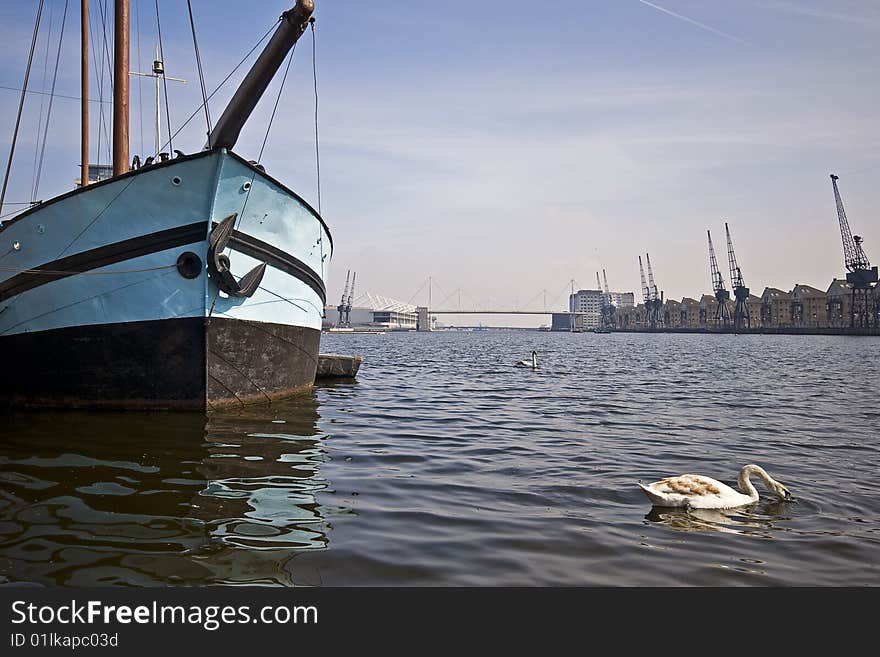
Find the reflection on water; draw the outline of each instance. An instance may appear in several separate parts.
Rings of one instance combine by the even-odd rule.
[[[322,351],[364,355],[357,381],[322,386],[290,402],[226,414],[199,415],[38,412],[0,416],[0,580],[45,584],[148,585],[651,585],[880,585],[880,507],[876,494],[880,415],[871,383],[880,380],[880,359],[867,357],[878,340],[827,336],[644,335],[476,331],[322,336]],[[758,463],[790,488],[798,503],[783,503],[764,493],[756,504],[729,512],[654,510],[635,482],[695,471],[732,485],[744,464]],[[540,370],[513,366],[538,350]]]
[[[729,509],[686,509],[654,506],[644,518],[650,522],[663,524],[672,529],[687,532],[716,532],[770,537],[768,530],[773,529],[775,521],[788,519],[787,506],[791,503],[780,501],[763,501],[744,507]]]
[[[203,416],[196,414],[146,414],[62,412],[18,413],[5,417],[4,440],[0,448],[0,572],[13,580],[76,585],[233,584],[291,584],[288,562],[296,552],[327,547],[326,522],[314,495],[327,485],[318,471],[325,456],[317,426],[318,408],[313,392],[272,408]]]

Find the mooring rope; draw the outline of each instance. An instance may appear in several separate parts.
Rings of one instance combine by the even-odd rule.
[[[50,275],[92,275],[96,276],[125,274],[146,272],[174,268],[178,266],[175,264],[136,269],[105,271],[80,271],[60,270],[26,269],[0,266],[0,271],[21,274]]]
[[[40,0],[37,12],[29,55],[27,63],[22,92],[20,98],[19,106],[5,174],[2,189],[0,192],[0,211],[2,211],[3,203],[6,193],[16,143],[19,131],[21,118],[23,111],[23,107],[35,49],[38,36],[39,27],[43,6],[43,0]]]

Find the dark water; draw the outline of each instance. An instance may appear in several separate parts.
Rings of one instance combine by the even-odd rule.
[[[878,500],[880,339],[843,337],[554,334],[510,331],[496,332],[323,336],[322,351],[365,355],[359,381],[323,386],[293,401],[261,409],[204,417],[178,414],[20,413],[0,417],[0,580],[72,585],[772,585],[880,585],[880,504]],[[753,507],[727,512],[654,510],[634,482],[687,472],[703,473],[733,484],[740,467],[753,461],[789,486],[798,501],[789,504],[764,497]],[[512,367],[535,348],[539,352],[540,370]]]

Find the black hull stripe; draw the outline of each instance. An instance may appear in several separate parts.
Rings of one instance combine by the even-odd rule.
[[[256,238],[234,229],[228,244],[229,248],[256,259],[297,278],[308,285],[320,298],[323,305],[326,305],[326,288],[320,277],[306,264],[292,255]]]
[[[47,273],[23,273],[17,274],[0,283],[0,302],[17,295],[50,282],[138,257],[205,240],[207,235],[207,222],[202,221],[110,244],[55,260],[36,267],[32,271],[42,271]]]

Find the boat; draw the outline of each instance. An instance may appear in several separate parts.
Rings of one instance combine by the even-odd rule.
[[[81,186],[25,210],[0,226],[0,348],[4,356],[6,373],[0,380],[0,402],[4,405],[204,410],[272,401],[312,386],[318,360],[327,270],[333,247],[329,229],[315,208],[258,163],[233,152],[240,131],[292,47],[307,28],[314,9],[313,0],[299,0],[281,16],[277,28],[210,132],[204,149],[188,154],[129,160],[128,129],[128,0],[116,0],[114,53],[113,168],[111,177],[88,184],[88,53],[83,39],[83,154]]]

